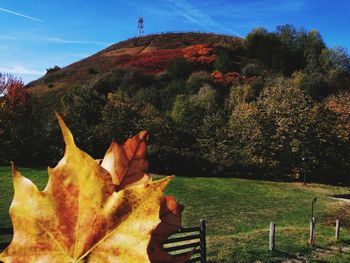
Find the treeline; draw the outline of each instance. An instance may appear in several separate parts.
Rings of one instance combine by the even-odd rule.
[[[327,48],[318,31],[297,30],[292,25],[278,26],[274,33],[261,28],[252,30],[245,39],[242,48],[234,50],[224,46],[193,45],[183,50],[182,55],[170,61],[164,74],[148,75],[137,69],[131,70],[120,69],[111,71],[84,87],[75,86],[68,89],[62,99],[61,113],[74,133],[78,146],[100,159],[113,139],[120,143],[141,130],[149,130],[149,155],[151,172],[185,174],[191,176],[248,176],[299,180],[306,174],[309,181],[329,181],[348,182],[350,174],[350,58],[344,48]],[[0,103],[0,134],[1,144],[0,161],[12,160],[24,165],[52,165],[60,159],[63,153],[62,139],[53,113],[48,116],[32,96],[28,95],[19,80],[2,75],[3,85],[8,85],[5,94]],[[12,92],[11,81],[16,83],[17,91]],[[19,96],[13,94],[26,94]]]

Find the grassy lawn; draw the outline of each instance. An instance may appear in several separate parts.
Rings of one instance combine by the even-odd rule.
[[[236,179],[202,178],[176,177],[168,187],[167,194],[176,196],[179,202],[185,206],[183,221],[185,226],[194,226],[202,218],[207,220],[207,230],[208,262],[281,262],[288,259],[313,262],[350,262],[350,203],[334,200],[330,195],[350,193],[349,188],[320,185],[310,185],[306,188],[296,183],[285,183]],[[0,166],[0,227],[10,226],[8,210],[12,197],[12,180],[9,168]],[[311,199],[317,196],[316,212],[316,247],[312,248],[307,244]],[[46,169],[39,170],[20,168],[21,173],[31,179],[42,190],[46,184],[47,178]],[[270,221],[276,222],[276,251],[272,253],[268,251],[268,234]],[[336,217],[341,219],[341,242],[334,242],[334,225]]]

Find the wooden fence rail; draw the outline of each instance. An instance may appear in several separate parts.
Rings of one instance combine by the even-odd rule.
[[[206,263],[206,220],[200,220],[200,224],[198,227],[182,228],[176,233],[169,238],[164,244],[164,249],[169,253],[174,255],[177,254],[181,254],[189,252],[194,251],[192,256],[188,263],[197,262]],[[0,228],[0,235],[13,235],[13,228]],[[10,243],[0,241],[0,251],[4,250]]]

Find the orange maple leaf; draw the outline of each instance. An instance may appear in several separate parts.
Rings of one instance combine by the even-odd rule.
[[[100,165],[92,158],[76,146],[72,134],[59,115],[57,115],[62,132],[66,147],[64,156],[55,168],[48,168],[49,180],[45,189],[41,191],[28,179],[23,177],[12,164],[14,187],[14,198],[10,208],[10,214],[14,230],[13,242],[0,254],[0,260],[4,262],[98,262],[183,262],[189,258],[190,254],[175,257],[168,254],[162,249],[162,242],[180,227],[182,207],[178,205],[173,197],[162,197],[163,193],[171,177],[152,182],[150,176],[144,173],[148,165],[145,158],[146,152],[146,132],[142,132],[137,136],[129,140],[123,145],[119,145],[113,142],[104,159]]]

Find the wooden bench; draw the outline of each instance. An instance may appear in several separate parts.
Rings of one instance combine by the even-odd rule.
[[[197,262],[206,263],[206,220],[200,220],[199,226],[195,227],[186,228],[182,228],[176,233],[169,238],[164,244],[164,249],[169,253],[174,255],[177,254],[187,253],[188,252],[194,250],[193,256],[191,258],[187,263]],[[0,228],[0,235],[13,235],[13,228]],[[0,240],[0,251],[2,251],[10,244]]]

